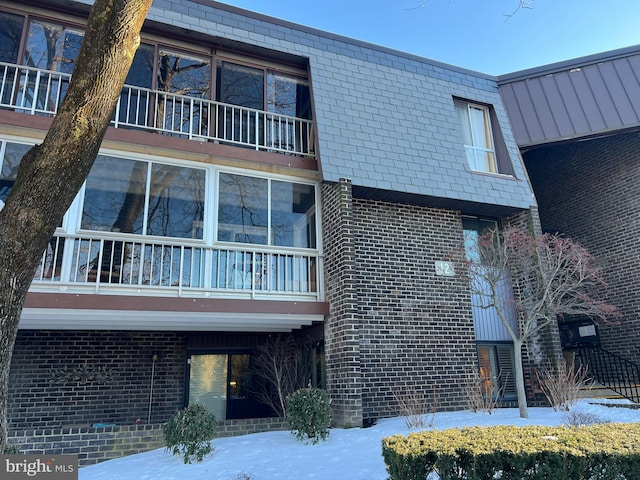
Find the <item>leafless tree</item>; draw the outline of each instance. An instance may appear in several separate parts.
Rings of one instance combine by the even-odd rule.
[[[286,396],[305,386],[305,372],[301,349],[291,336],[277,335],[269,338],[265,343],[258,347],[254,365],[254,374],[257,380],[257,387],[253,393],[258,401],[267,405],[279,416],[284,417],[286,413]]]
[[[528,417],[522,358],[522,349],[560,317],[578,315],[605,321],[617,315],[616,308],[600,299],[599,295],[606,285],[600,268],[594,264],[594,259],[585,248],[569,238],[548,234],[537,236],[512,228],[508,228],[503,231],[486,230],[472,246],[469,242],[456,253],[457,266],[467,276],[471,290],[481,301],[477,307],[494,310],[511,338],[515,354],[515,379],[520,416],[524,418]],[[515,292],[512,300],[505,299],[503,292],[504,282],[512,282]],[[517,316],[517,329],[513,326],[508,313],[508,309],[515,309]]]

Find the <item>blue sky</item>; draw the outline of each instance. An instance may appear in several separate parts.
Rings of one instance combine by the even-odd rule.
[[[427,0],[423,7],[418,0],[224,0],[225,3],[308,26],[407,52],[480,72],[497,75],[624,47],[640,44],[640,0],[535,0],[530,9],[522,9],[507,20],[507,16],[518,7],[518,0]]]

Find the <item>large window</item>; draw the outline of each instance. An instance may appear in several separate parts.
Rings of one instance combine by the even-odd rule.
[[[219,180],[218,213],[218,240],[223,241],[307,248],[316,248],[315,189],[313,185],[301,184],[221,172]]]
[[[132,160],[99,155],[87,179],[83,204],[81,224],[81,229],[141,234],[170,237],[203,239],[203,233],[205,182],[205,170],[150,162]]]
[[[216,175],[216,169],[172,164],[154,160],[137,160],[99,153],[87,178],[78,208],[72,207],[71,212],[78,211],[81,215],[68,219],[72,233],[78,228],[83,230],[188,239],[208,240],[206,232],[217,232],[216,241],[313,249],[317,247],[316,185],[275,178],[258,177],[221,171]],[[4,202],[12,189],[22,157],[32,145],[8,141],[0,141],[0,202]],[[217,196],[217,211],[206,214],[205,204],[214,204],[214,195]],[[207,188],[208,173],[218,182]]]

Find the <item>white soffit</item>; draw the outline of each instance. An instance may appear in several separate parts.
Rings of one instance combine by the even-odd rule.
[[[180,312],[113,310],[62,309],[38,308],[24,308],[19,326],[20,329],[81,330],[142,330],[165,331],[222,331],[245,332],[288,332],[316,322],[323,322],[323,315],[259,314],[236,313]]]

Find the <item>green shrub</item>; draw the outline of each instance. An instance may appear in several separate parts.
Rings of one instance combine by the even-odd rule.
[[[6,444],[2,453],[5,455],[15,455],[19,454],[19,446],[14,444]]]
[[[287,397],[287,418],[291,431],[299,441],[309,440],[314,444],[327,438],[331,421],[330,400],[325,391],[317,388],[305,388],[296,391]]]
[[[166,449],[172,452],[173,455],[182,455],[185,464],[194,461],[201,462],[205,455],[209,454],[213,449],[211,441],[215,434],[216,422],[216,417],[202,405],[191,405],[177,412],[163,427],[163,431]]]

